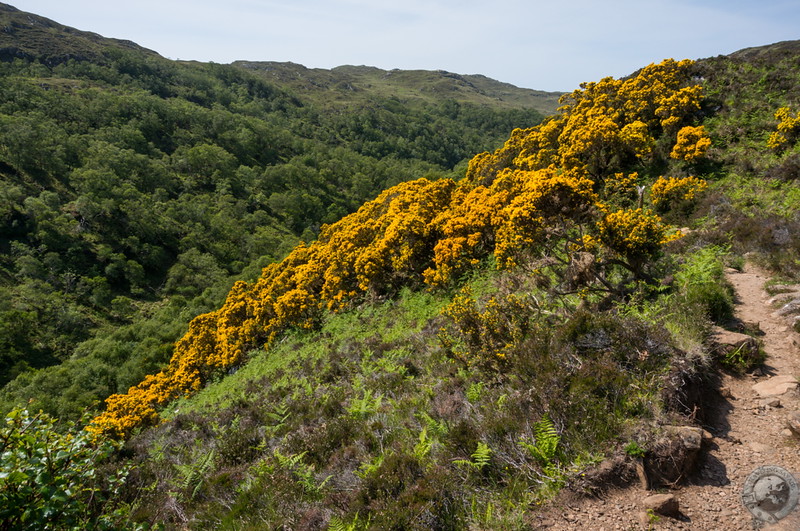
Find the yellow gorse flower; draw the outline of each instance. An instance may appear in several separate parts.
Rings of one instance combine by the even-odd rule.
[[[529,252],[570,233],[577,234],[570,248],[575,252],[612,252],[634,264],[654,256],[669,238],[667,228],[654,213],[618,207],[636,193],[637,173],[626,173],[620,161],[647,161],[655,156],[655,139],[667,135],[677,139],[673,152],[685,161],[704,155],[710,144],[702,129],[685,124],[699,108],[702,88],[689,82],[690,61],[667,60],[647,67],[624,81],[606,77],[562,97],[559,113],[536,127],[514,130],[503,147],[492,153],[481,153],[470,161],[465,179],[418,180],[397,184],[340,221],[323,227],[317,241],[297,246],[282,262],[269,265],[255,283],[236,282],[221,309],[196,317],[176,346],[168,366],[127,391],[107,398],[107,410],[95,419],[91,429],[125,438],[135,427],[158,422],[157,409],[175,398],[196,392],[216,373],[242,363],[248,350],[267,345],[289,327],[314,327],[323,312],[341,310],[357,297],[391,295],[404,285],[442,285],[459,276],[478,261],[493,255],[500,267],[516,267]],[[504,328],[515,327],[500,315],[520,302],[507,298],[490,301],[480,309],[466,294],[453,300],[449,313],[460,322],[478,322],[473,332],[491,345],[489,357],[498,362],[504,360],[509,345],[499,339]],[[699,192],[699,185],[664,184],[652,197],[666,197],[676,189],[685,195]]]

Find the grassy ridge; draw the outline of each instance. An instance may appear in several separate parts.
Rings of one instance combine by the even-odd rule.
[[[389,71],[367,66],[341,66],[328,70],[307,68],[301,65],[290,63],[238,61],[233,65],[252,71],[277,84],[298,93],[307,94],[309,98],[321,105],[332,108],[360,104],[373,98],[393,99],[412,104],[434,103],[444,98],[459,103],[482,105],[491,104],[497,108],[518,109],[535,109],[545,115],[555,114],[561,93],[547,92],[520,88],[479,75],[462,75],[444,71],[398,70]]]

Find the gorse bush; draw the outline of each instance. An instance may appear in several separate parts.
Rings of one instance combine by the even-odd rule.
[[[323,311],[344,308],[358,298],[394,295],[404,286],[444,286],[479,261],[491,256],[501,268],[515,268],[540,255],[563,272],[571,268],[571,289],[599,289],[613,292],[618,289],[609,279],[616,275],[642,277],[646,266],[673,237],[655,213],[613,204],[620,191],[618,185],[605,192],[606,179],[619,184],[618,174],[631,175],[628,166],[665,160],[667,153],[646,149],[652,139],[666,137],[670,145],[700,106],[701,88],[689,81],[690,61],[667,61],[647,67],[628,80],[605,79],[564,96],[559,114],[538,127],[514,131],[502,149],[474,157],[463,181],[421,179],[397,185],[333,225],[323,227],[316,242],[296,247],[283,262],[268,266],[255,284],[236,283],[220,310],[197,317],[177,345],[168,367],[131,388],[127,394],[109,397],[107,411],[95,419],[94,430],[126,437],[135,427],[156,422],[158,405],[197,391],[214,374],[241,363],[248,350],[272,341],[282,332],[292,327],[311,328],[318,323]],[[484,334],[493,332],[492,315],[484,315]],[[699,143],[704,133],[695,130],[691,139]]]
[[[651,200],[657,211],[663,212],[679,206],[689,205],[696,201],[698,194],[707,189],[708,185],[705,181],[696,177],[691,176],[683,178],[675,178],[671,177],[667,178],[661,177],[652,185],[651,192]]]
[[[788,107],[781,107],[775,113],[774,117],[778,121],[777,130],[770,134],[767,143],[768,147],[775,149],[783,149],[791,146],[796,140],[800,131],[800,117]]]

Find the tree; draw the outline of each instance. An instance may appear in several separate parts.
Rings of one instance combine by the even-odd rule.
[[[0,528],[21,530],[110,529],[125,528],[125,509],[118,497],[128,472],[128,468],[114,469],[104,467],[115,451],[116,446],[106,439],[94,437],[74,424],[59,426],[53,418],[42,413],[31,415],[26,409],[15,409],[6,416],[4,424],[0,429]]]

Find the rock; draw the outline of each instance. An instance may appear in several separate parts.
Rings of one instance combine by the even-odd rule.
[[[714,326],[711,337],[712,343],[712,350],[720,359],[730,353],[738,351],[737,356],[739,356],[745,361],[747,366],[750,366],[759,359],[759,344],[757,340],[751,336],[744,334],[727,330],[717,326]]]
[[[656,514],[671,517],[676,517],[680,516],[679,505],[678,501],[673,494],[657,494],[646,497],[642,501],[642,505],[645,512],[650,511]]]
[[[781,400],[776,397],[771,397],[766,399],[762,402],[764,406],[775,408],[781,407]]]
[[[793,431],[787,428],[781,431],[781,435],[782,435],[785,437],[792,437],[793,435]]]
[[[790,412],[787,416],[786,422],[787,426],[792,432],[795,436],[800,437],[800,412]]]
[[[798,293],[798,296],[800,296],[800,286],[796,285],[776,284],[769,287],[770,292],[777,294],[784,294],[794,292]]]
[[[780,309],[776,313],[776,315],[781,316],[787,316],[795,314],[800,313],[800,298],[791,301],[787,303]]]
[[[772,229],[772,238],[774,243],[779,246],[783,246],[788,245],[791,241],[791,235],[788,227],[776,227]]]
[[[778,304],[785,304],[785,303],[795,299],[800,299],[800,293],[796,292],[784,292],[774,296],[767,301],[768,306],[772,306]]]
[[[645,476],[651,489],[665,486],[671,487],[694,474],[703,440],[710,440],[701,428],[685,426],[666,426],[663,434],[651,447],[643,461]]]
[[[775,396],[782,395],[789,391],[789,390],[796,389],[800,384],[794,376],[790,375],[779,375],[753,385],[752,389],[761,397]]]
[[[752,442],[748,444],[750,445],[749,446],[754,452],[759,453],[768,453],[772,450],[771,449],[768,445],[762,443],[756,442]]]
[[[701,428],[685,426],[675,426],[671,427],[668,427],[668,431],[670,431],[679,437],[682,441],[684,446],[687,450],[694,451],[700,450],[702,445],[704,430]]]
[[[577,490],[592,494],[596,494],[605,490],[611,487],[626,487],[635,481],[638,475],[640,482],[642,477],[636,469],[636,463],[624,455],[617,455],[606,459],[597,465],[588,469],[579,477],[574,479],[574,485]],[[641,486],[646,489],[646,484]]]

